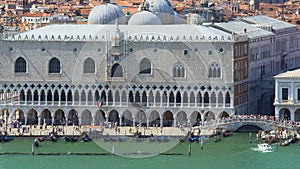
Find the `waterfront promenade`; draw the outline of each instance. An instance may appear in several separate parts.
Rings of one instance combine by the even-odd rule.
[[[0,129],[3,136],[7,131],[7,135],[16,136],[47,136],[52,132],[56,132],[59,136],[70,135],[81,135],[85,132],[88,133],[99,132],[105,135],[123,135],[132,136],[137,133],[139,133],[142,135],[158,135],[181,136],[186,136],[189,132],[193,132],[194,134],[207,135],[211,135],[215,133],[217,129],[221,128],[233,131],[236,131],[237,128],[246,125],[255,125],[259,127],[267,129],[266,131],[275,130],[279,128],[287,129],[292,130],[298,130],[300,126],[300,122],[294,122],[283,120],[277,120],[272,116],[268,116],[239,115],[230,117],[203,123],[199,126],[191,127],[143,127],[121,126],[111,126],[107,127],[101,126],[73,126],[59,125],[55,126],[37,125],[25,125],[14,127],[10,124],[7,125],[7,130],[4,124]]]

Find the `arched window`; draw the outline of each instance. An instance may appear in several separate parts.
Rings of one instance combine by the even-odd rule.
[[[84,62],[84,68],[83,73],[95,73],[95,63],[93,59],[89,58],[87,58]]]
[[[60,61],[56,58],[52,58],[49,62],[49,67],[48,72],[51,73],[60,73]]]
[[[140,74],[151,74],[151,62],[147,59],[145,58],[141,60],[140,65]]]
[[[221,69],[218,64],[219,63],[212,63],[209,68],[208,75],[209,78],[220,78],[221,76]]]
[[[123,69],[121,65],[117,63],[113,65],[111,71],[111,73],[110,77],[123,77]]]
[[[174,66],[173,71],[173,77],[185,77],[185,69],[183,64],[179,62],[180,63],[176,63]]]
[[[19,57],[15,62],[15,73],[26,73],[27,69],[27,67],[25,59],[21,57]]]

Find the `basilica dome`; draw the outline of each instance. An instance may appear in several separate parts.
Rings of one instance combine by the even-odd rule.
[[[124,17],[124,14],[120,7],[119,7],[116,5],[110,3],[106,3],[97,6],[93,8],[88,17],[88,24],[109,24],[114,23],[115,19],[119,18]]]
[[[149,11],[157,13],[163,13],[167,14],[174,15],[174,11],[171,5],[168,1],[169,0],[146,0],[146,5],[149,10]]]
[[[169,0],[146,0],[139,8],[139,10],[142,10],[143,7],[150,11],[151,12],[157,14],[158,17],[160,18],[161,24],[178,24],[177,20],[179,19],[176,17],[175,16],[176,12],[173,9],[171,5],[168,1]]]
[[[131,17],[128,22],[128,25],[160,25],[161,23],[160,18],[156,15],[150,12],[145,10],[146,11],[142,11],[138,12],[131,16]]]

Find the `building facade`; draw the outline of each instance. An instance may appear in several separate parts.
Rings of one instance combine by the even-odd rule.
[[[300,69],[296,69],[296,70],[286,72],[278,75],[274,77],[275,79],[275,100],[274,104],[275,108],[275,114],[277,118],[287,120],[296,121],[300,121]]]
[[[243,47],[247,42],[247,38],[240,36],[234,36],[211,27],[191,25],[86,25],[52,25],[26,32],[3,41],[1,57],[2,68],[1,91],[2,118],[11,120],[22,119],[25,124],[35,123],[46,124],[77,121],[81,125],[98,125],[104,122],[116,122],[120,125],[130,125],[135,124],[171,126],[194,124],[200,121],[205,121],[233,115],[235,103],[234,98],[235,80],[232,68],[238,58],[245,55],[235,54],[233,49],[237,46]],[[101,102],[101,107],[96,105]],[[181,30],[187,30],[184,34]]]

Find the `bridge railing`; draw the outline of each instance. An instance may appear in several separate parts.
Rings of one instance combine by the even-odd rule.
[[[287,121],[283,121],[267,119],[263,118],[233,118],[231,119],[227,119],[213,120],[208,122],[204,122],[203,127],[214,128],[216,128],[223,125],[228,125],[233,124],[231,125],[242,123],[252,123],[256,124],[259,123],[268,124],[271,126],[280,126],[282,127],[294,129],[294,128],[299,127],[294,124],[291,123]]]

